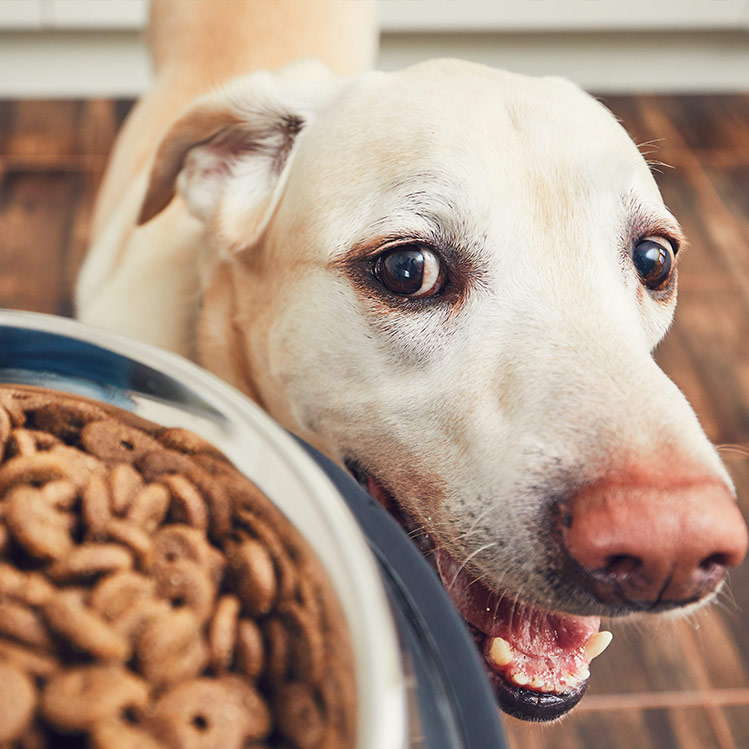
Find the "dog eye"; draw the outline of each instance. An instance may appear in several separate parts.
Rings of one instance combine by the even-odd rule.
[[[633,250],[633,261],[640,280],[649,289],[656,290],[664,286],[670,280],[674,264],[674,251],[670,242],[662,237],[647,237],[637,242]]]
[[[445,285],[446,277],[441,261],[435,253],[423,244],[409,244],[390,249],[378,256],[373,267],[373,275],[387,290],[397,295],[412,298],[423,298],[433,296],[439,293]]]

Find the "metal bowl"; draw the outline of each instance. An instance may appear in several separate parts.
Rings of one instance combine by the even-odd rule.
[[[346,618],[353,645],[358,695],[358,749],[398,749],[407,745],[408,725],[405,678],[399,649],[397,631],[377,566],[359,527],[340,496],[322,470],[292,438],[258,407],[224,382],[182,358],[150,346],[62,318],[31,313],[4,311],[0,313],[0,381],[42,386],[92,398],[120,407],[159,424],[188,428],[213,443],[285,513],[319,557],[336,590]]]

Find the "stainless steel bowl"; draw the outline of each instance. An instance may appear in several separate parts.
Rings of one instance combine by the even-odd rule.
[[[283,429],[240,393],[207,372],[174,354],[66,319],[32,313],[5,311],[0,312],[0,381],[42,386],[89,397],[123,408],[162,425],[186,427],[212,442],[284,512],[317,554],[333,582],[346,617],[353,644],[359,704],[357,748],[362,749],[397,749],[406,746],[408,731],[405,679],[396,628],[376,563],[359,528],[337,491],[320,468]]]

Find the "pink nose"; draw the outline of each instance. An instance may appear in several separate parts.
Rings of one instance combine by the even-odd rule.
[[[681,482],[643,481],[643,476],[624,473],[613,476],[586,488],[567,505],[563,520],[562,539],[569,554],[579,565],[579,582],[603,602],[611,604],[623,603],[639,608],[659,608],[696,601],[716,589],[724,577],[726,568],[740,564],[746,553],[749,540],[746,524],[728,487],[718,480],[711,477]]]

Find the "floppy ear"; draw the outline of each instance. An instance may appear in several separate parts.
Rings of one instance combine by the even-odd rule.
[[[152,219],[169,204],[177,191],[184,199],[191,214],[206,222],[215,217],[221,197],[227,196],[230,211],[241,224],[245,242],[252,239],[247,233],[259,234],[272,210],[287,166],[298,135],[331,94],[336,79],[321,65],[314,62],[296,65],[279,74],[259,72],[235,80],[220,90],[200,99],[174,123],[157,150],[138,221],[140,225]],[[237,188],[227,195],[227,187],[231,181],[239,181]]]

